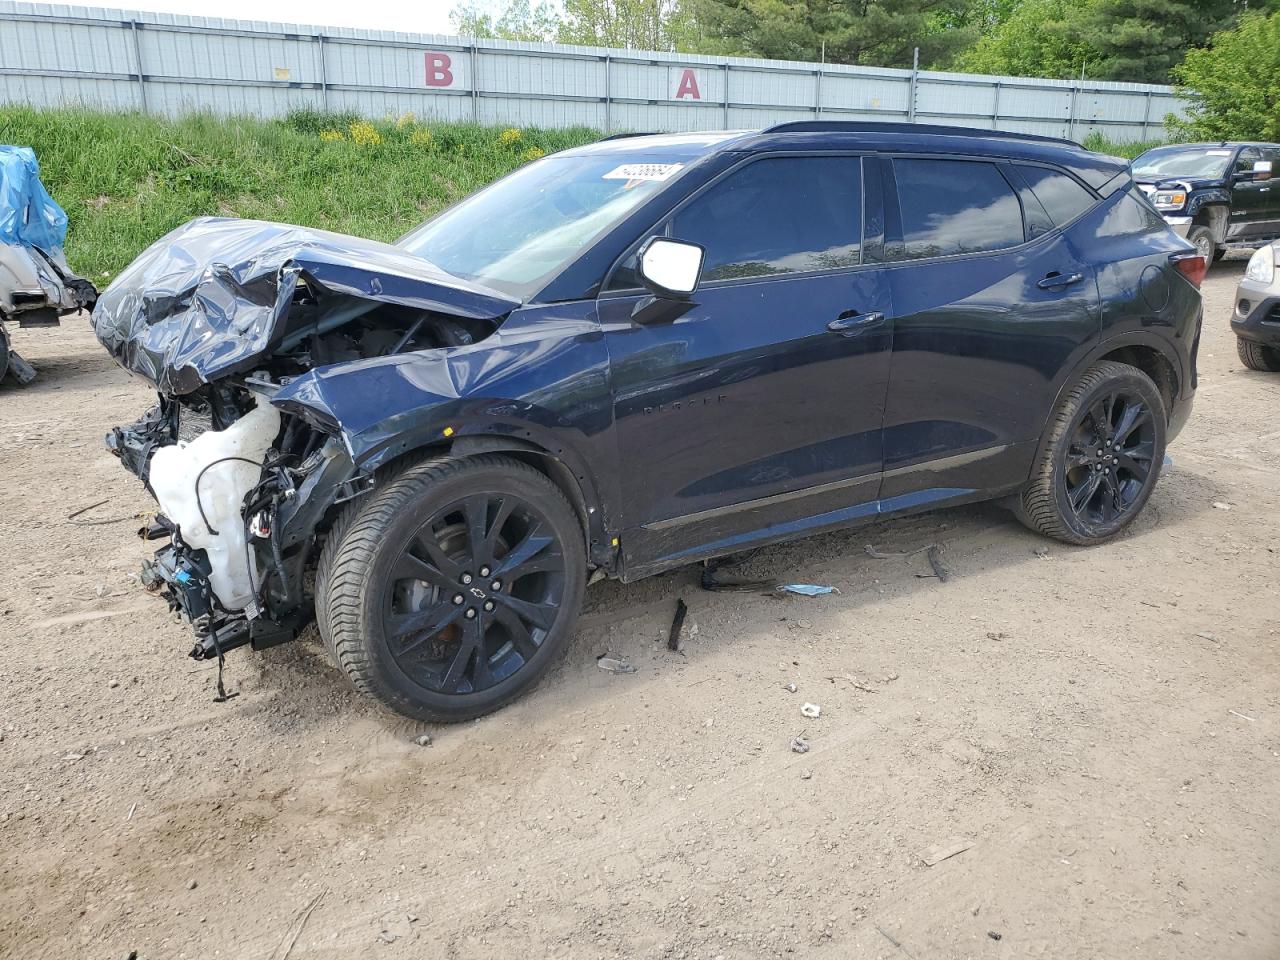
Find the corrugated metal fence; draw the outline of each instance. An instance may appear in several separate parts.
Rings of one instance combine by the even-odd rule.
[[[351,111],[374,117],[414,113],[417,117],[550,126],[582,125],[608,130],[681,130],[754,127],[795,119],[872,119],[978,126],[1082,140],[1095,130],[1118,142],[1160,138],[1165,116],[1183,106],[1167,87],[1092,81],[1075,82],[673,54],[559,45],[464,40],[456,37],[243,21],[0,1],[0,101],[50,105],[78,103],[114,110],[139,109],[171,115],[193,110],[277,117],[296,107]]]

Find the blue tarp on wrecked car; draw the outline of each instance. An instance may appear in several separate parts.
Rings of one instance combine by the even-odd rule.
[[[0,242],[34,247],[51,254],[57,254],[64,244],[67,230],[67,215],[45,189],[39,178],[39,168],[34,151],[28,147],[0,145]]]

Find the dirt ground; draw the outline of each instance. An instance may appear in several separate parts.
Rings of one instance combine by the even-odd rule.
[[[1198,404],[1145,514],[1128,535],[1105,547],[1077,550],[1039,539],[993,505],[939,513],[763,550],[745,572],[839,586],[839,595],[811,599],[701,592],[694,568],[631,585],[596,584],[568,658],[534,694],[498,714],[464,726],[431,729],[432,747],[414,743],[424,729],[387,715],[351,691],[314,639],[260,654],[237,650],[226,663],[235,700],[214,704],[214,668],[187,659],[191,637],[134,578],[144,554],[132,516],[151,502],[100,443],[106,427],[131,420],[149,403],[148,389],[113,366],[79,317],[55,331],[15,332],[16,345],[39,370],[38,382],[0,395],[0,956],[30,958],[590,958],[1197,958],[1280,958],[1280,571],[1275,533],[1280,499],[1280,377],[1243,370],[1226,322],[1243,261],[1235,257],[1210,271]],[[929,578],[925,556],[877,561],[863,547],[897,552],[939,541],[952,579]],[[677,596],[691,606],[684,651],[671,654],[664,643]],[[628,657],[638,672],[614,676],[595,666],[602,652]],[[929,867],[921,853],[959,838],[971,846]],[[788,744],[803,732],[812,750],[796,755]],[[820,719],[801,717],[804,702],[821,704]],[[68,513],[106,498],[102,505],[69,522]]]

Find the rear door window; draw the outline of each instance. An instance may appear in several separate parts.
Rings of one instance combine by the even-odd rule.
[[[1021,206],[1014,190],[994,163],[963,160],[895,159],[893,163],[901,218],[902,244],[886,244],[888,259],[909,260],[992,251],[1016,246],[1024,242],[1024,227]]]
[[[1087,210],[1096,202],[1094,196],[1078,182],[1064,173],[1045,167],[1017,165],[1017,172],[1024,178],[1055,224],[1060,226],[1073,220]]]
[[[856,266],[860,259],[862,224],[861,161],[857,156],[765,158],[735,170],[679,211],[671,220],[668,233],[672,238],[699,243],[706,249],[702,282],[832,270]]]

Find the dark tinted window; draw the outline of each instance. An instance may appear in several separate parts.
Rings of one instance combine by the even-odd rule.
[[[1261,151],[1256,148],[1244,148],[1239,152],[1234,168],[1234,172],[1239,173],[1251,173],[1254,167],[1254,163],[1262,159]]]
[[[1125,191],[1107,213],[1098,226],[1097,233],[1101,236],[1109,237],[1138,235],[1154,231],[1162,231],[1167,229],[1167,224],[1142,194],[1136,184]]]
[[[893,161],[901,214],[903,245],[894,252],[893,259],[915,259],[987,251],[1016,246],[1024,241],[1022,211],[1015,192],[994,164],[980,161],[902,159]]]
[[[1063,173],[1042,167],[1019,165],[1016,170],[1025,179],[1056,225],[1062,225],[1073,220],[1094,204],[1095,198],[1075,180]]]
[[[702,281],[710,281],[842,268],[858,264],[861,239],[860,159],[851,157],[764,158],[734,172],[678,212],[670,224],[670,237],[702,244],[706,251]]]

